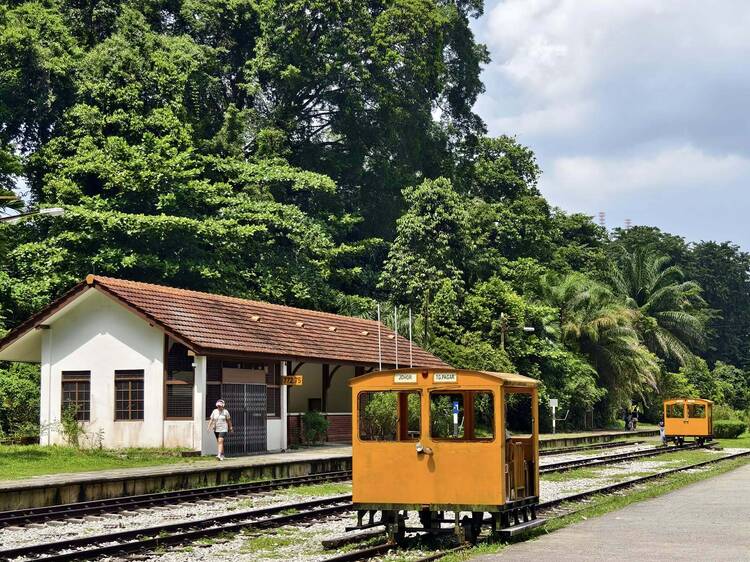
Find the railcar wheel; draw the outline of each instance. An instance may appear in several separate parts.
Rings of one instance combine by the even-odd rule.
[[[397,511],[389,513],[389,522],[386,526],[386,531],[388,542],[395,544],[403,544],[405,536],[405,515]]]
[[[461,528],[464,541],[475,545],[481,532],[481,528],[483,516],[483,513],[479,512],[473,512],[471,517],[466,514],[461,520]]]
[[[696,440],[699,447],[703,447],[705,443],[705,438],[701,437],[696,438]]]

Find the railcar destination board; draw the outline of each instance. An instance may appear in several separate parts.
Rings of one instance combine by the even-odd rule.
[[[439,373],[435,372],[433,376],[433,383],[457,383],[457,373],[453,372],[449,372]]]

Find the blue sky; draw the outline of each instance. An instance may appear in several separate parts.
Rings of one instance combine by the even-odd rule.
[[[609,227],[623,226],[627,218],[634,224],[654,225],[692,240],[730,240],[750,251],[750,191],[747,187],[750,169],[750,2],[730,0],[705,1],[679,0],[486,0],[484,16],[473,25],[477,38],[488,46],[492,59],[482,75],[487,89],[475,107],[493,134],[512,134],[535,151],[544,173],[539,186],[550,202],[567,210],[594,214],[605,210]]]

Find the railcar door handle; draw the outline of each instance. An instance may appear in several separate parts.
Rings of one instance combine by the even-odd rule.
[[[421,443],[422,442],[418,442],[416,445],[416,450],[417,454],[423,454],[430,455],[434,454],[432,449],[428,447],[424,447]]]

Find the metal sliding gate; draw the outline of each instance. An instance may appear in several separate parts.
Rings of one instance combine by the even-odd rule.
[[[267,452],[267,425],[266,384],[222,384],[222,396],[232,418],[234,432],[228,434],[225,444],[225,455],[241,455]]]

